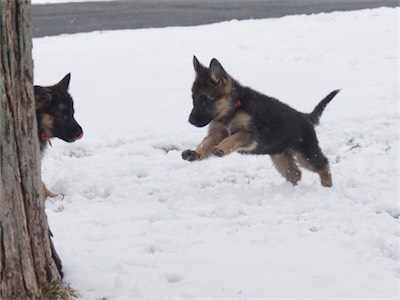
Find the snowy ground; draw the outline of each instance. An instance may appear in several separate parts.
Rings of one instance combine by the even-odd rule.
[[[382,9],[287,17],[278,19],[226,22],[207,26],[86,33],[34,39],[35,84],[47,85],[57,83],[67,72],[72,72],[71,93],[75,100],[76,118],[85,131],[84,139],[72,144],[54,140],[43,162],[43,180],[52,191],[65,194],[65,199],[47,201],[47,211],[56,247],[64,263],[65,281],[87,299],[114,298],[226,298],[239,299],[262,298],[342,298],[375,299],[399,297],[399,138],[399,78],[398,9]],[[326,109],[317,131],[321,146],[331,162],[334,184],[331,189],[321,187],[315,174],[305,172],[301,183],[294,188],[280,177],[267,156],[242,156],[238,154],[192,163],[181,160],[181,150],[195,147],[205,135],[206,130],[193,127],[186,120],[191,109],[192,57],[194,53],[205,65],[215,56],[233,76],[244,84],[281,100],[302,111],[308,112],[331,90],[341,88],[341,92]]]

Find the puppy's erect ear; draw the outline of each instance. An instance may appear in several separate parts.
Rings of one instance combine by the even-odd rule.
[[[62,90],[67,91],[69,86],[71,74],[69,72],[57,85],[57,87],[61,88]]]
[[[194,57],[193,55],[193,63],[194,69],[196,72],[197,73],[201,70],[205,68],[198,60],[195,55]]]
[[[222,66],[217,59],[213,58],[210,63],[210,68],[209,66],[211,77],[218,85],[223,85],[226,81],[228,77],[228,75]]]

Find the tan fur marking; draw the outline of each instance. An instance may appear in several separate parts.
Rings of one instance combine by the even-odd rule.
[[[226,155],[236,151],[250,151],[254,149],[257,145],[257,144],[251,137],[247,132],[241,131],[239,131],[229,136],[220,142],[213,151],[214,152],[218,151],[222,151],[224,156],[225,155]]]
[[[315,170],[314,168],[308,160],[300,153],[296,151],[293,151],[293,154],[300,166],[301,166],[308,170],[315,172]]]
[[[232,93],[233,87],[232,78],[226,74],[227,75],[223,77],[222,82],[220,82],[219,89],[222,92],[226,95],[231,95]],[[212,74],[211,73],[211,78],[214,82],[218,82],[218,78],[217,78]]]
[[[233,88],[232,79],[228,76],[224,82],[223,85],[223,91],[225,95],[231,95],[232,93]]]
[[[39,126],[42,131],[49,137],[52,137],[52,131],[54,119],[55,118],[48,114],[43,114]]]
[[[320,171],[318,173],[320,177],[321,183],[323,186],[328,187],[332,187],[332,180],[330,171],[329,164],[326,164],[324,168]]]
[[[208,135],[202,142],[202,143],[197,146],[195,150],[200,156],[200,160],[206,158],[210,155],[210,149],[214,146],[219,144],[228,134],[227,128],[221,123],[220,122],[212,121],[209,125],[208,131]]]
[[[282,176],[283,176],[294,185],[298,184],[297,183],[301,178],[301,172],[297,165],[291,152],[290,151],[286,151],[280,154],[272,155],[271,156],[272,160],[276,168]]]
[[[222,119],[231,112],[232,108],[230,99],[226,97],[223,97],[218,100],[217,99],[216,105],[217,117],[214,119],[219,120],[221,120]]]
[[[332,181],[329,164],[327,163],[322,170],[318,171],[315,170],[315,169],[307,159],[301,154],[297,152],[294,152],[296,159],[301,166],[311,171],[316,172],[319,174],[321,182],[322,185],[326,187],[331,187],[332,185]]]
[[[229,131],[231,132],[235,132],[241,130],[248,130],[250,126],[252,119],[252,117],[246,113],[244,112],[240,112],[236,114],[229,126]]]

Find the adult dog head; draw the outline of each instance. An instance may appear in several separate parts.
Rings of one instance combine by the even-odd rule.
[[[83,137],[83,132],[81,127],[74,118],[74,113],[73,100],[68,91],[71,74],[67,74],[60,82],[52,86],[45,87],[39,86],[34,86],[34,90],[36,105],[36,113],[37,117],[39,138],[41,143],[41,149],[43,149],[50,139],[56,137],[68,142],[73,142]]]

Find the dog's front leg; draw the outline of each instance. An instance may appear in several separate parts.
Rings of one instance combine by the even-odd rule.
[[[208,135],[196,148],[195,150],[186,150],[182,152],[182,159],[190,161],[201,160],[207,158],[210,154],[210,149],[218,144],[228,136],[228,131],[226,127],[222,123],[218,122],[211,122],[209,126]]]
[[[256,148],[257,144],[248,132],[243,131],[239,131],[235,133],[222,140],[217,146],[211,147],[210,152],[213,155],[221,157],[236,151],[251,151]]]
[[[43,193],[44,191],[45,198],[55,198],[60,196],[62,195],[55,194],[49,190],[43,182],[42,180]]]

